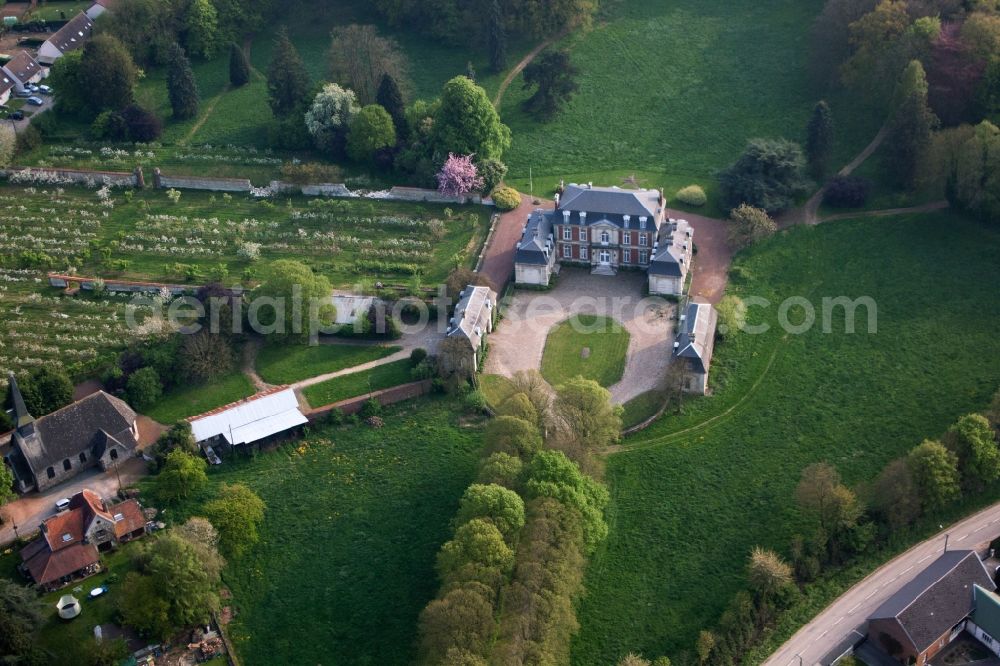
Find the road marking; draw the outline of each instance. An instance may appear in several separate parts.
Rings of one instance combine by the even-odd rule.
[[[911,566],[907,568],[900,572],[900,576],[908,572],[914,568],[915,567],[911,565]]]
[[[835,626],[841,622],[844,618],[845,617],[841,617],[834,621],[831,626]]]
[[[848,615],[852,614],[860,607],[861,603],[858,603],[852,608],[848,611]]]
[[[817,636],[817,639],[819,639],[823,637],[828,633],[829,633],[829,630],[826,630]]]
[[[918,560],[918,563],[921,563],[930,558],[932,556],[929,554]]]
[[[865,600],[869,599],[873,596],[875,595],[878,590],[877,589],[873,589],[865,598]]]
[[[956,539],[956,541],[961,541],[965,539],[965,538],[969,536],[968,532],[967,534],[961,536]]]
[[[990,523],[991,525],[1000,522],[1000,518],[999,518],[992,520]]]

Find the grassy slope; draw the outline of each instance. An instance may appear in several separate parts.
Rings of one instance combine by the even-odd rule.
[[[769,0],[739,4],[737,21],[733,3],[723,0],[620,0],[605,6],[604,15],[591,32],[572,36],[564,41],[581,72],[579,92],[561,115],[549,123],[536,123],[518,108],[526,94],[516,78],[504,99],[501,113],[514,132],[514,144],[507,157],[513,183],[527,191],[529,166],[533,171],[535,193],[547,192],[561,179],[621,184],[621,178],[634,173],[644,186],[663,186],[670,193],[691,181],[705,185],[712,200],[709,212],[715,213],[713,173],[735,159],[749,138],[761,136],[803,140],[810,110],[822,93],[814,89],[806,68],[809,25],[823,4],[818,0]],[[847,119],[856,109],[832,99],[839,130],[838,163],[864,146],[879,126],[868,117]]]
[[[254,389],[252,381],[239,371],[235,371],[207,385],[191,385],[178,388],[165,395],[150,409],[143,413],[161,423],[169,425],[188,417],[195,416],[254,394]]]
[[[258,546],[247,556],[230,564],[224,578],[234,593],[239,612],[232,630],[245,665],[343,663],[366,664],[405,664],[411,661],[418,612],[436,592],[437,582],[433,570],[434,554],[445,538],[461,492],[472,478],[480,442],[479,430],[456,425],[456,405],[447,400],[423,400],[394,407],[385,414],[386,427],[375,431],[364,426],[313,432],[298,449],[289,446],[235,465],[227,465],[211,477],[214,482],[247,483],[269,506]]]
[[[590,315],[580,315],[571,320],[564,321],[550,332],[546,340],[541,366],[541,373],[550,384],[557,386],[578,375],[594,380],[606,387],[618,381],[623,373],[630,336],[628,332],[612,319]],[[582,352],[584,348],[589,348],[589,356],[583,359]]]
[[[303,394],[312,407],[318,407],[379,390],[407,383],[413,381],[410,371],[412,367],[409,359],[403,359],[362,371],[344,375],[304,388]]]
[[[256,363],[257,370],[264,381],[273,384],[286,384],[326,373],[333,372],[385,357],[399,351],[401,347],[380,345],[364,346],[329,344],[314,346],[276,345],[263,347],[258,355]]]
[[[872,478],[885,463],[928,437],[937,437],[957,416],[982,407],[1000,382],[1000,341],[994,333],[1000,305],[995,286],[1000,278],[1000,235],[954,215],[937,214],[885,220],[862,220],[791,230],[736,259],[751,277],[730,287],[739,293],[763,296],[776,303],[787,296],[804,295],[817,305],[823,296],[871,296],[878,303],[878,333],[846,335],[841,317],[829,335],[816,331],[783,339],[781,331],[742,337],[718,346],[713,370],[720,381],[715,397],[690,403],[684,416],[666,418],[625,442],[636,449],[610,457],[606,473],[613,493],[610,539],[592,562],[587,581],[589,592],[579,611],[582,628],[574,649],[574,664],[607,664],[631,649],[652,655],[692,649],[697,631],[714,623],[734,589],[743,584],[742,563],[752,545],[761,544],[786,552],[789,538],[801,524],[790,498],[801,468],[823,459],[836,465],[850,485]],[[691,433],[677,432],[735,405],[736,410]]]

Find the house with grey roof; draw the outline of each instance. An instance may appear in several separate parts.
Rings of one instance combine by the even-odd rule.
[[[476,370],[483,357],[487,335],[492,332],[495,321],[497,308],[497,295],[490,287],[468,285],[460,294],[446,333],[446,338],[462,340],[468,355],[463,359],[458,359],[465,368]]]
[[[13,80],[15,91],[20,92],[24,90],[27,85],[36,83],[44,78],[46,74],[45,70],[38,63],[27,51],[22,51],[3,66],[3,73]]]
[[[685,364],[685,390],[693,393],[706,394],[708,390],[709,371],[713,354],[718,315],[713,306],[707,303],[699,303],[691,302],[679,317],[678,334],[674,342],[671,362]]]
[[[982,587],[977,584],[973,588],[973,612],[966,624],[966,631],[979,641],[996,655],[1000,657],[1000,597],[994,591]]]
[[[3,459],[13,472],[16,487],[21,493],[33,490],[41,491],[71,478],[84,470],[97,466],[104,470],[111,468],[118,461],[133,455],[139,436],[136,413],[123,401],[102,391],[97,392],[47,415],[35,418],[28,412],[15,378],[12,372],[9,378],[15,428],[11,435],[10,449]]]
[[[93,33],[94,23],[90,16],[85,12],[81,12],[70,20],[39,47],[38,54],[38,60],[42,65],[50,66],[65,54],[80,48],[90,39]]]
[[[621,270],[639,270],[649,273],[650,294],[677,295],[683,293],[693,250],[692,228],[684,220],[666,220],[664,210],[665,199],[660,191],[651,189],[624,189],[617,187],[596,187],[592,184],[569,184],[557,198],[554,211],[535,210],[529,217],[515,254],[515,279],[517,284],[548,285],[551,274],[562,264],[588,267],[593,274],[613,276]]]
[[[991,577],[974,550],[957,550],[945,552],[877,608],[868,619],[868,639],[871,644],[901,663],[923,666],[966,629],[970,616],[975,617],[977,587],[988,593],[996,589]],[[994,626],[981,616],[984,625]]]
[[[15,87],[15,82],[13,78],[2,69],[0,69],[0,106],[4,105],[9,101],[12,91]]]

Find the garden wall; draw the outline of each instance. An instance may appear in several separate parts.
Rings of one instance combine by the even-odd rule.
[[[323,406],[314,409],[307,414],[310,421],[315,421],[324,418],[334,409],[339,409],[345,414],[354,414],[361,410],[365,403],[372,398],[377,399],[381,405],[385,406],[424,395],[431,391],[432,380],[423,380],[377,391]]]
[[[458,197],[442,194],[435,190],[409,187],[395,186],[387,191],[373,192],[365,195],[367,198],[414,202],[465,204],[483,204],[483,198],[478,195],[471,195]]]
[[[359,195],[351,191],[343,184],[321,183],[323,184],[305,185],[301,186],[301,194],[308,196],[346,197],[358,197]]]
[[[38,182],[43,182],[46,177],[68,182],[94,187],[106,182],[114,186],[121,186],[132,187],[136,185],[137,174],[133,172],[124,172],[51,168],[14,167],[7,169],[0,169],[0,176],[9,180],[17,174],[22,174],[26,179],[23,184],[27,185],[34,184],[28,181],[34,176],[38,176]]]
[[[192,292],[197,289],[197,285],[181,285],[165,283],[104,279],[104,286],[106,290],[114,292],[145,293],[158,293],[165,288],[169,290],[171,294],[176,295]],[[96,282],[103,278],[48,273],[49,283],[51,287],[66,288],[71,283],[79,284],[80,288],[84,290],[93,290]]]
[[[185,176],[169,176],[162,174],[157,168],[154,172],[154,187],[163,188],[172,188],[247,193],[251,191],[252,186],[249,179],[203,177]]]

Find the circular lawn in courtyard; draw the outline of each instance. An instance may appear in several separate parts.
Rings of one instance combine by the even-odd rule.
[[[578,375],[597,381],[601,386],[608,387],[619,381],[623,375],[630,338],[629,332],[618,322],[611,318],[597,315],[578,314],[553,327],[546,339],[541,366],[541,374],[552,386],[558,386],[567,380]]]

